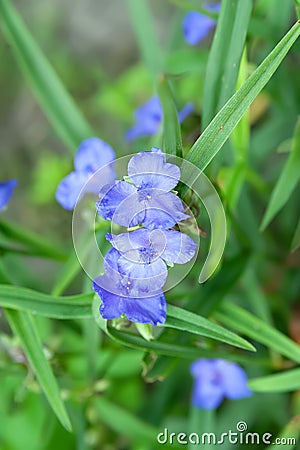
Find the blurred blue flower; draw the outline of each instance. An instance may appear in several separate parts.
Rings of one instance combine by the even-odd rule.
[[[111,185],[97,205],[97,209],[103,218],[110,220],[117,224],[127,227],[132,227],[140,224],[149,229],[159,228],[163,229],[167,229],[173,226],[177,223],[189,217],[184,212],[183,204],[177,196],[169,191],[176,186],[180,178],[180,169],[174,164],[166,163],[164,154],[158,149],[152,147],[151,152],[142,152],[137,154],[130,159],[128,166],[128,174],[132,184],[125,181],[117,181]]]
[[[109,251],[105,257],[105,274],[96,278],[93,282],[93,289],[99,296],[102,301],[100,308],[100,313],[104,319],[111,320],[125,314],[130,321],[135,322],[156,325],[165,323],[166,318],[166,303],[164,295],[162,291],[153,281],[150,288],[149,284],[145,283],[145,278],[131,278],[129,274],[120,273],[119,262],[121,254],[113,248]]]
[[[136,109],[134,115],[135,121],[135,125],[128,130],[125,135],[125,140],[130,141],[136,139],[142,136],[150,136],[156,134],[160,126],[163,117],[163,113],[160,101],[158,96],[153,96],[153,97],[140,106]],[[178,119],[180,123],[192,112],[194,108],[192,103],[188,103],[178,114]]]
[[[13,194],[15,188],[17,184],[17,180],[13,179],[0,183],[0,212],[6,206],[10,199]]]
[[[82,141],[74,158],[74,164],[75,170],[65,177],[58,186],[56,193],[56,198],[62,207],[68,210],[72,210],[83,196],[87,192],[98,194],[104,185],[112,183],[115,179],[115,173],[111,163],[115,158],[115,151],[105,142],[97,137],[93,137]],[[103,168],[98,174],[94,174],[101,168]]]
[[[213,409],[217,408],[225,397],[232,400],[236,400],[253,395],[251,391],[247,386],[247,376],[245,372],[238,364],[220,359],[200,359],[192,363],[190,370],[195,379],[192,397],[192,402],[194,406],[205,409]]]
[[[203,39],[207,36],[210,31],[216,24],[216,20],[201,13],[196,11],[190,11],[184,18],[182,23],[183,27],[183,32],[185,40],[191,45],[195,45],[199,43]],[[207,9],[211,11],[219,11],[220,7],[220,4],[215,4],[213,5],[208,5]]]

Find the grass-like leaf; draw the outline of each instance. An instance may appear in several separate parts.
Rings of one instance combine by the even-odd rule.
[[[295,251],[299,248],[300,244],[300,220],[299,220],[293,237],[291,247],[291,251],[293,252]]]
[[[151,12],[147,0],[128,0],[129,10],[140,51],[143,60],[146,66],[154,77],[162,70],[162,58],[160,46],[159,46],[156,32]]]
[[[251,379],[248,383],[249,387],[253,390],[257,392],[287,392],[296,390],[300,389],[300,368],[295,369],[272,375],[268,376]]]
[[[218,312],[215,315],[220,321],[228,326],[261,343],[281,354],[293,361],[300,362],[300,347],[294,342],[283,334],[260,319],[241,308],[233,304],[225,303],[220,307]]]
[[[43,54],[16,10],[9,0],[0,0],[0,18],[6,37],[12,48],[16,56],[20,66],[31,85],[33,91],[54,129],[58,135],[70,149],[74,151],[82,140],[93,135],[93,131],[88,124],[61,82],[59,78]]]
[[[46,317],[60,319],[74,319],[87,318],[92,316],[92,310],[91,310],[93,294],[86,294],[64,297],[56,297],[45,294],[29,289],[7,285],[0,285],[0,306],[14,310],[25,311],[41,315]]]
[[[23,312],[15,311],[7,309],[5,312],[9,323],[14,333],[20,340],[26,356],[53,410],[63,426],[69,431],[72,429],[70,421],[59,391],[58,385],[49,363],[44,353],[41,340],[35,325],[34,319],[30,314]]]
[[[261,230],[265,229],[274,217],[285,204],[288,200],[300,179],[300,118],[298,118],[294,135],[290,154],[278,180],[272,193],[271,198],[261,224]]]
[[[162,77],[158,85],[158,91],[163,111],[163,151],[166,153],[175,155],[182,158],[182,144],[181,133],[175,104],[169,83],[166,77]]]
[[[22,249],[24,254],[28,254],[36,256],[46,257],[61,260],[66,260],[66,255],[63,251],[58,248],[58,244],[53,243],[31,231],[27,230],[20,226],[14,223],[6,221],[0,220],[0,234],[2,234],[7,238],[20,244],[25,245],[25,249]]]
[[[256,97],[267,83],[276,70],[287,53],[300,34],[300,21],[298,21],[287,33],[261,64],[251,75],[242,86],[228,101],[210,123],[186,155],[186,159],[194,164],[203,171],[221,148],[228,138],[235,127]]]
[[[168,305],[167,316],[167,320],[165,326],[189,332],[223,342],[241,348],[252,351],[256,349],[248,342],[246,340],[211,321],[194,313],[172,305]]]
[[[202,127],[205,128],[214,116],[220,109],[235,91],[239,68],[240,61],[242,54],[252,7],[252,0],[245,0],[241,2],[238,0],[222,0],[221,7],[217,26],[207,65],[203,99],[203,110]]]

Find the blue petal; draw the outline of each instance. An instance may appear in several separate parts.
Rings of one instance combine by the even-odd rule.
[[[121,208],[120,208],[128,196],[132,197],[136,192],[136,188],[132,185],[124,181],[116,181],[106,192],[102,199],[97,203],[97,210],[100,215],[105,219],[112,220],[121,225],[127,226],[128,220],[127,216],[129,214]],[[119,213],[120,219],[122,223],[116,221],[114,216],[117,210]],[[126,206],[130,206],[130,202],[127,202]],[[125,218],[123,217],[125,214]],[[125,224],[123,223],[125,220]]]
[[[252,394],[251,390],[248,388],[247,383],[248,378],[245,372],[238,364],[219,359],[221,360],[216,360],[216,367],[219,373],[222,374],[222,385],[225,396],[230,399],[239,399],[251,396]]]
[[[94,173],[90,174],[87,182],[84,187],[84,192],[88,192],[96,194],[99,194],[103,192],[103,188],[108,185],[112,185],[115,180],[116,176],[112,163],[111,163],[99,169]]]
[[[152,195],[147,205],[146,212],[145,216],[142,222],[145,227],[152,230],[156,228],[162,229],[166,229],[170,228],[176,224],[190,217],[184,213],[184,209],[181,200],[174,194],[170,192],[164,192],[162,191],[158,192],[157,189],[155,195]]]
[[[164,295],[160,290],[153,295],[141,298],[139,297],[125,297],[114,292],[109,287],[109,277],[105,275],[95,279],[93,283],[93,289],[98,294],[102,301],[100,308],[100,313],[104,319],[111,320],[125,314],[130,321],[155,325],[164,323],[166,319],[166,304]]]
[[[183,233],[177,231],[169,230],[164,231],[166,241],[166,245],[161,255],[162,259],[169,262],[179,264],[184,264],[192,259],[196,251],[197,245],[189,236]],[[157,244],[161,246],[161,237],[158,236],[158,233],[156,233],[158,240]],[[152,242],[154,237],[151,236]]]
[[[96,137],[92,137],[81,142],[77,152],[74,159],[74,166],[76,171],[88,171],[92,173],[96,171],[103,166],[115,159],[115,153],[111,146],[102,140]]]
[[[12,179],[5,182],[0,183],[0,211],[6,206],[10,199],[18,182],[14,179]]]
[[[177,185],[180,178],[180,168],[174,164],[166,163],[164,154],[159,152],[142,152],[133,156],[128,163],[128,175],[138,188],[142,189],[145,188],[157,188],[165,191],[169,191]]]
[[[122,311],[127,317],[130,321],[135,322],[156,325],[165,323],[166,318],[166,308],[167,310],[164,294],[161,292],[151,297],[145,298],[122,298]]]
[[[143,263],[140,258],[140,254],[138,251],[134,256],[129,252],[119,258],[118,266],[121,273],[129,277],[131,281],[138,290],[140,297],[148,296],[149,293],[162,288],[166,281],[168,273],[166,265],[160,258],[150,263]]]
[[[83,172],[72,172],[64,178],[60,183],[57,188],[56,195],[56,199],[60,205],[64,208],[68,210],[73,210],[77,202],[81,199],[84,193],[84,186],[88,179],[88,174]]]
[[[154,135],[158,130],[160,126],[162,119],[162,111],[160,102],[158,97],[154,96],[142,105],[136,109],[135,114],[135,120],[136,124],[126,132],[125,139],[129,141],[145,135],[148,136]]]
[[[141,229],[126,233],[122,233],[118,235],[110,234],[106,235],[107,240],[112,244],[115,249],[122,253],[146,247],[150,245],[150,235],[151,231],[146,229]]]
[[[183,32],[185,40],[191,45],[195,45],[197,44],[208,35],[209,31],[215,26],[216,21],[213,19],[199,12],[191,11],[184,17],[183,22]]]
[[[214,409],[219,406],[223,399],[223,392],[222,388],[218,385],[214,384],[208,380],[196,379],[194,385],[192,396],[192,401],[193,405],[199,408],[206,409]]]

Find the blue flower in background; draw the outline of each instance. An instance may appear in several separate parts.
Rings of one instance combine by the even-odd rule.
[[[74,158],[74,164],[75,170],[65,177],[58,186],[56,193],[56,198],[63,208],[68,210],[72,210],[83,196],[87,192],[98,194],[104,185],[112,183],[115,179],[115,173],[112,164],[108,165],[104,168],[103,167],[115,160],[115,151],[105,142],[97,137],[93,137],[82,141]],[[100,168],[103,168],[98,174],[94,175]]]
[[[166,317],[166,303],[163,291],[152,284],[152,290],[147,286],[143,278],[133,279],[128,275],[119,272],[119,266],[120,254],[116,249],[111,249],[105,257],[105,274],[96,278],[93,282],[93,289],[99,296],[102,301],[100,308],[100,313],[104,319],[111,320],[125,314],[130,321],[135,322],[156,325],[165,323]]]
[[[0,212],[6,206],[10,199],[13,194],[15,188],[17,184],[17,180],[13,179],[0,183]]]
[[[203,39],[207,36],[210,31],[216,24],[216,20],[201,13],[196,11],[190,11],[184,18],[182,23],[183,27],[183,32],[185,40],[191,45],[195,45],[199,43]],[[220,7],[220,3],[215,5],[208,5],[207,9],[211,11],[219,11]]]
[[[238,364],[220,359],[199,359],[192,364],[190,369],[192,374],[195,379],[192,397],[192,402],[194,406],[205,409],[213,409],[217,408],[225,397],[232,400],[236,400],[253,395],[251,391],[247,386],[247,376],[245,372]]]
[[[185,214],[182,202],[175,194],[170,192],[177,184],[180,178],[180,169],[174,164],[166,163],[164,154],[159,149],[153,148],[151,152],[142,152],[137,154],[130,159],[128,166],[128,174],[133,184],[123,181],[116,181],[106,192],[97,205],[97,209],[103,218],[110,220],[117,224],[127,227],[132,227],[140,224],[149,229],[159,228],[163,229],[167,229],[173,226],[177,223],[189,217]]]
[[[159,129],[163,117],[163,113],[160,101],[158,96],[154,96],[135,110],[134,116],[136,124],[128,130],[125,135],[125,140],[130,141],[136,139],[143,136],[150,136],[156,134]],[[192,103],[188,103],[178,114],[178,119],[180,124],[194,109]]]

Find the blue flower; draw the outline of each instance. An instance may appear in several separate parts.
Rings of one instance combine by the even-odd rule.
[[[65,177],[58,186],[56,193],[56,198],[63,208],[68,210],[72,210],[83,196],[87,192],[98,194],[104,185],[112,183],[115,179],[115,173],[111,163],[115,158],[115,151],[106,143],[97,137],[93,137],[83,141],[80,145],[74,159],[74,164],[75,170]],[[100,168],[104,168],[98,174],[94,175]]]
[[[238,364],[220,359],[200,359],[191,364],[191,373],[195,378],[194,387],[192,397],[192,402],[194,406],[205,409],[213,409],[217,408],[225,397],[232,400],[236,400],[253,395],[251,391],[247,386],[247,376],[245,372]]]
[[[125,135],[125,140],[130,141],[136,139],[142,136],[150,136],[156,134],[159,129],[163,117],[163,113],[160,101],[158,96],[154,96],[135,110],[134,116],[136,124],[128,130]],[[180,124],[193,110],[193,105],[189,102],[178,114],[178,119]]]
[[[111,185],[97,205],[98,212],[105,218],[125,227],[132,227],[140,224],[149,229],[159,228],[162,229],[167,229],[173,226],[177,223],[189,217],[185,214],[182,202],[175,194],[170,192],[177,184],[180,178],[180,169],[174,164],[166,163],[164,154],[158,149],[153,148],[151,152],[142,152],[137,154],[130,159],[128,166],[128,174],[133,184],[123,181],[117,181]]]
[[[162,287],[166,280],[167,276],[167,269],[166,262],[171,263],[184,264],[192,259],[195,253],[197,245],[189,236],[180,232],[172,230],[162,230],[156,229],[154,230],[140,229],[127,233],[123,233],[118,235],[108,234],[107,238],[113,246],[119,252],[121,256],[118,263],[119,270],[123,273],[128,274],[133,278],[144,278],[146,286],[150,289],[153,284],[158,287]]]
[[[182,23],[183,27],[183,32],[185,40],[191,45],[195,45],[199,43],[203,39],[207,36],[211,29],[215,26],[216,22],[215,20],[199,12],[195,11],[190,11],[184,18]],[[207,9],[218,12],[220,8],[220,3],[215,5],[208,5]]]
[[[17,184],[17,180],[13,179],[0,183],[0,212],[6,206],[10,199],[13,194],[15,188]]]
[[[155,289],[152,282],[151,290],[146,283],[144,278],[131,278],[129,274],[120,273],[119,268],[120,254],[116,249],[111,249],[105,257],[105,274],[96,278],[93,282],[93,289],[99,296],[102,301],[100,308],[100,313],[104,319],[111,320],[125,314],[130,321],[135,322],[156,325],[165,323],[166,318],[166,303],[164,295],[161,289],[154,284]]]

